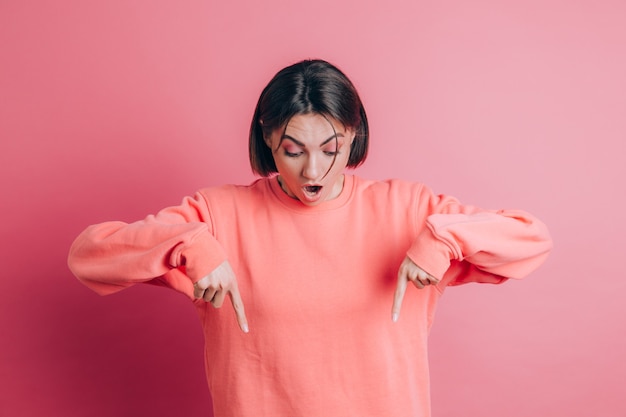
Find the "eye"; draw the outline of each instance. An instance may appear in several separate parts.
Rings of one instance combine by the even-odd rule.
[[[297,157],[303,153],[303,151],[301,147],[297,146],[295,146],[295,144],[288,142],[284,142],[282,146],[282,150],[283,150],[285,156],[288,157],[292,158]]]
[[[328,156],[334,156],[338,154],[339,153],[338,149],[334,146],[329,146],[323,149],[323,153]]]

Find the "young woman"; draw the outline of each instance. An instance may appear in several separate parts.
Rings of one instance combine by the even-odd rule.
[[[181,203],[135,223],[109,222],[88,227],[72,244],[68,266],[80,280],[100,294],[109,294],[140,282],[164,284],[192,298],[204,327],[206,372],[216,417],[237,416],[430,416],[427,338],[437,303],[446,287],[469,282],[497,283],[527,275],[543,262],[552,246],[546,226],[526,212],[515,210],[485,210],[463,205],[452,197],[436,195],[423,184],[397,180],[371,181],[343,173],[347,167],[357,167],[366,159],[369,137],[366,114],[355,87],[339,69],[321,60],[306,60],[279,71],[262,92],[252,120],[249,143],[251,166],[262,177],[248,186],[228,185],[201,190]],[[410,282],[419,290],[406,291]]]

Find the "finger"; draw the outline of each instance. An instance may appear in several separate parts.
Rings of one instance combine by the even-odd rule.
[[[194,298],[199,299],[204,298],[204,293],[208,286],[209,276],[205,276],[193,284]]]
[[[213,287],[208,287],[210,288],[205,289],[203,296],[204,301],[207,302],[212,302],[216,295],[218,291],[219,290]]]
[[[421,279],[422,284],[425,286],[431,285],[433,283],[429,277],[425,277]]]
[[[194,298],[198,299],[203,298],[205,290],[205,288],[202,288],[199,283],[200,282],[196,282],[193,286],[193,290]]]
[[[420,289],[424,288],[423,282],[421,282],[419,275],[419,270],[420,269],[407,267],[403,269],[405,272],[407,279],[413,283],[413,285]]]
[[[434,284],[438,283],[438,279],[437,279],[431,275],[429,273],[418,267],[418,270],[416,275],[418,280],[425,286]]]
[[[396,322],[398,320],[403,299],[406,292],[408,280],[403,273],[398,273],[398,280],[394,296],[394,299],[392,309],[392,321]]]
[[[435,285],[440,281],[437,279],[429,274],[424,272],[424,274],[419,278],[421,278],[421,282],[425,285]]]
[[[241,329],[244,333],[248,333],[248,322],[245,313],[243,302],[237,286],[235,285],[231,291],[229,292],[229,296],[237,317],[237,321]]]
[[[214,292],[214,296],[210,299],[210,302],[214,308],[220,308],[223,304],[223,302],[225,298],[226,292],[222,290]]]
[[[427,284],[426,284],[421,280],[417,277],[416,278],[411,280],[414,285],[419,289],[423,289]]]

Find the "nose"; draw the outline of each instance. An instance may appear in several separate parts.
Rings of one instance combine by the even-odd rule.
[[[322,168],[320,158],[313,154],[310,154],[306,159],[302,171],[302,176],[307,179],[314,180],[319,179]]]

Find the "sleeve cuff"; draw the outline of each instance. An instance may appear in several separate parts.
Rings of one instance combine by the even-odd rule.
[[[425,228],[418,236],[407,252],[407,256],[417,265],[422,269],[434,277],[441,280],[450,266],[453,253],[450,247],[444,242],[436,238],[430,229]]]
[[[180,243],[174,250],[170,258],[170,263],[172,267],[177,267],[184,266],[186,274],[191,280],[193,284],[208,274],[227,259],[226,253],[219,242],[207,231],[203,230],[189,243]]]

